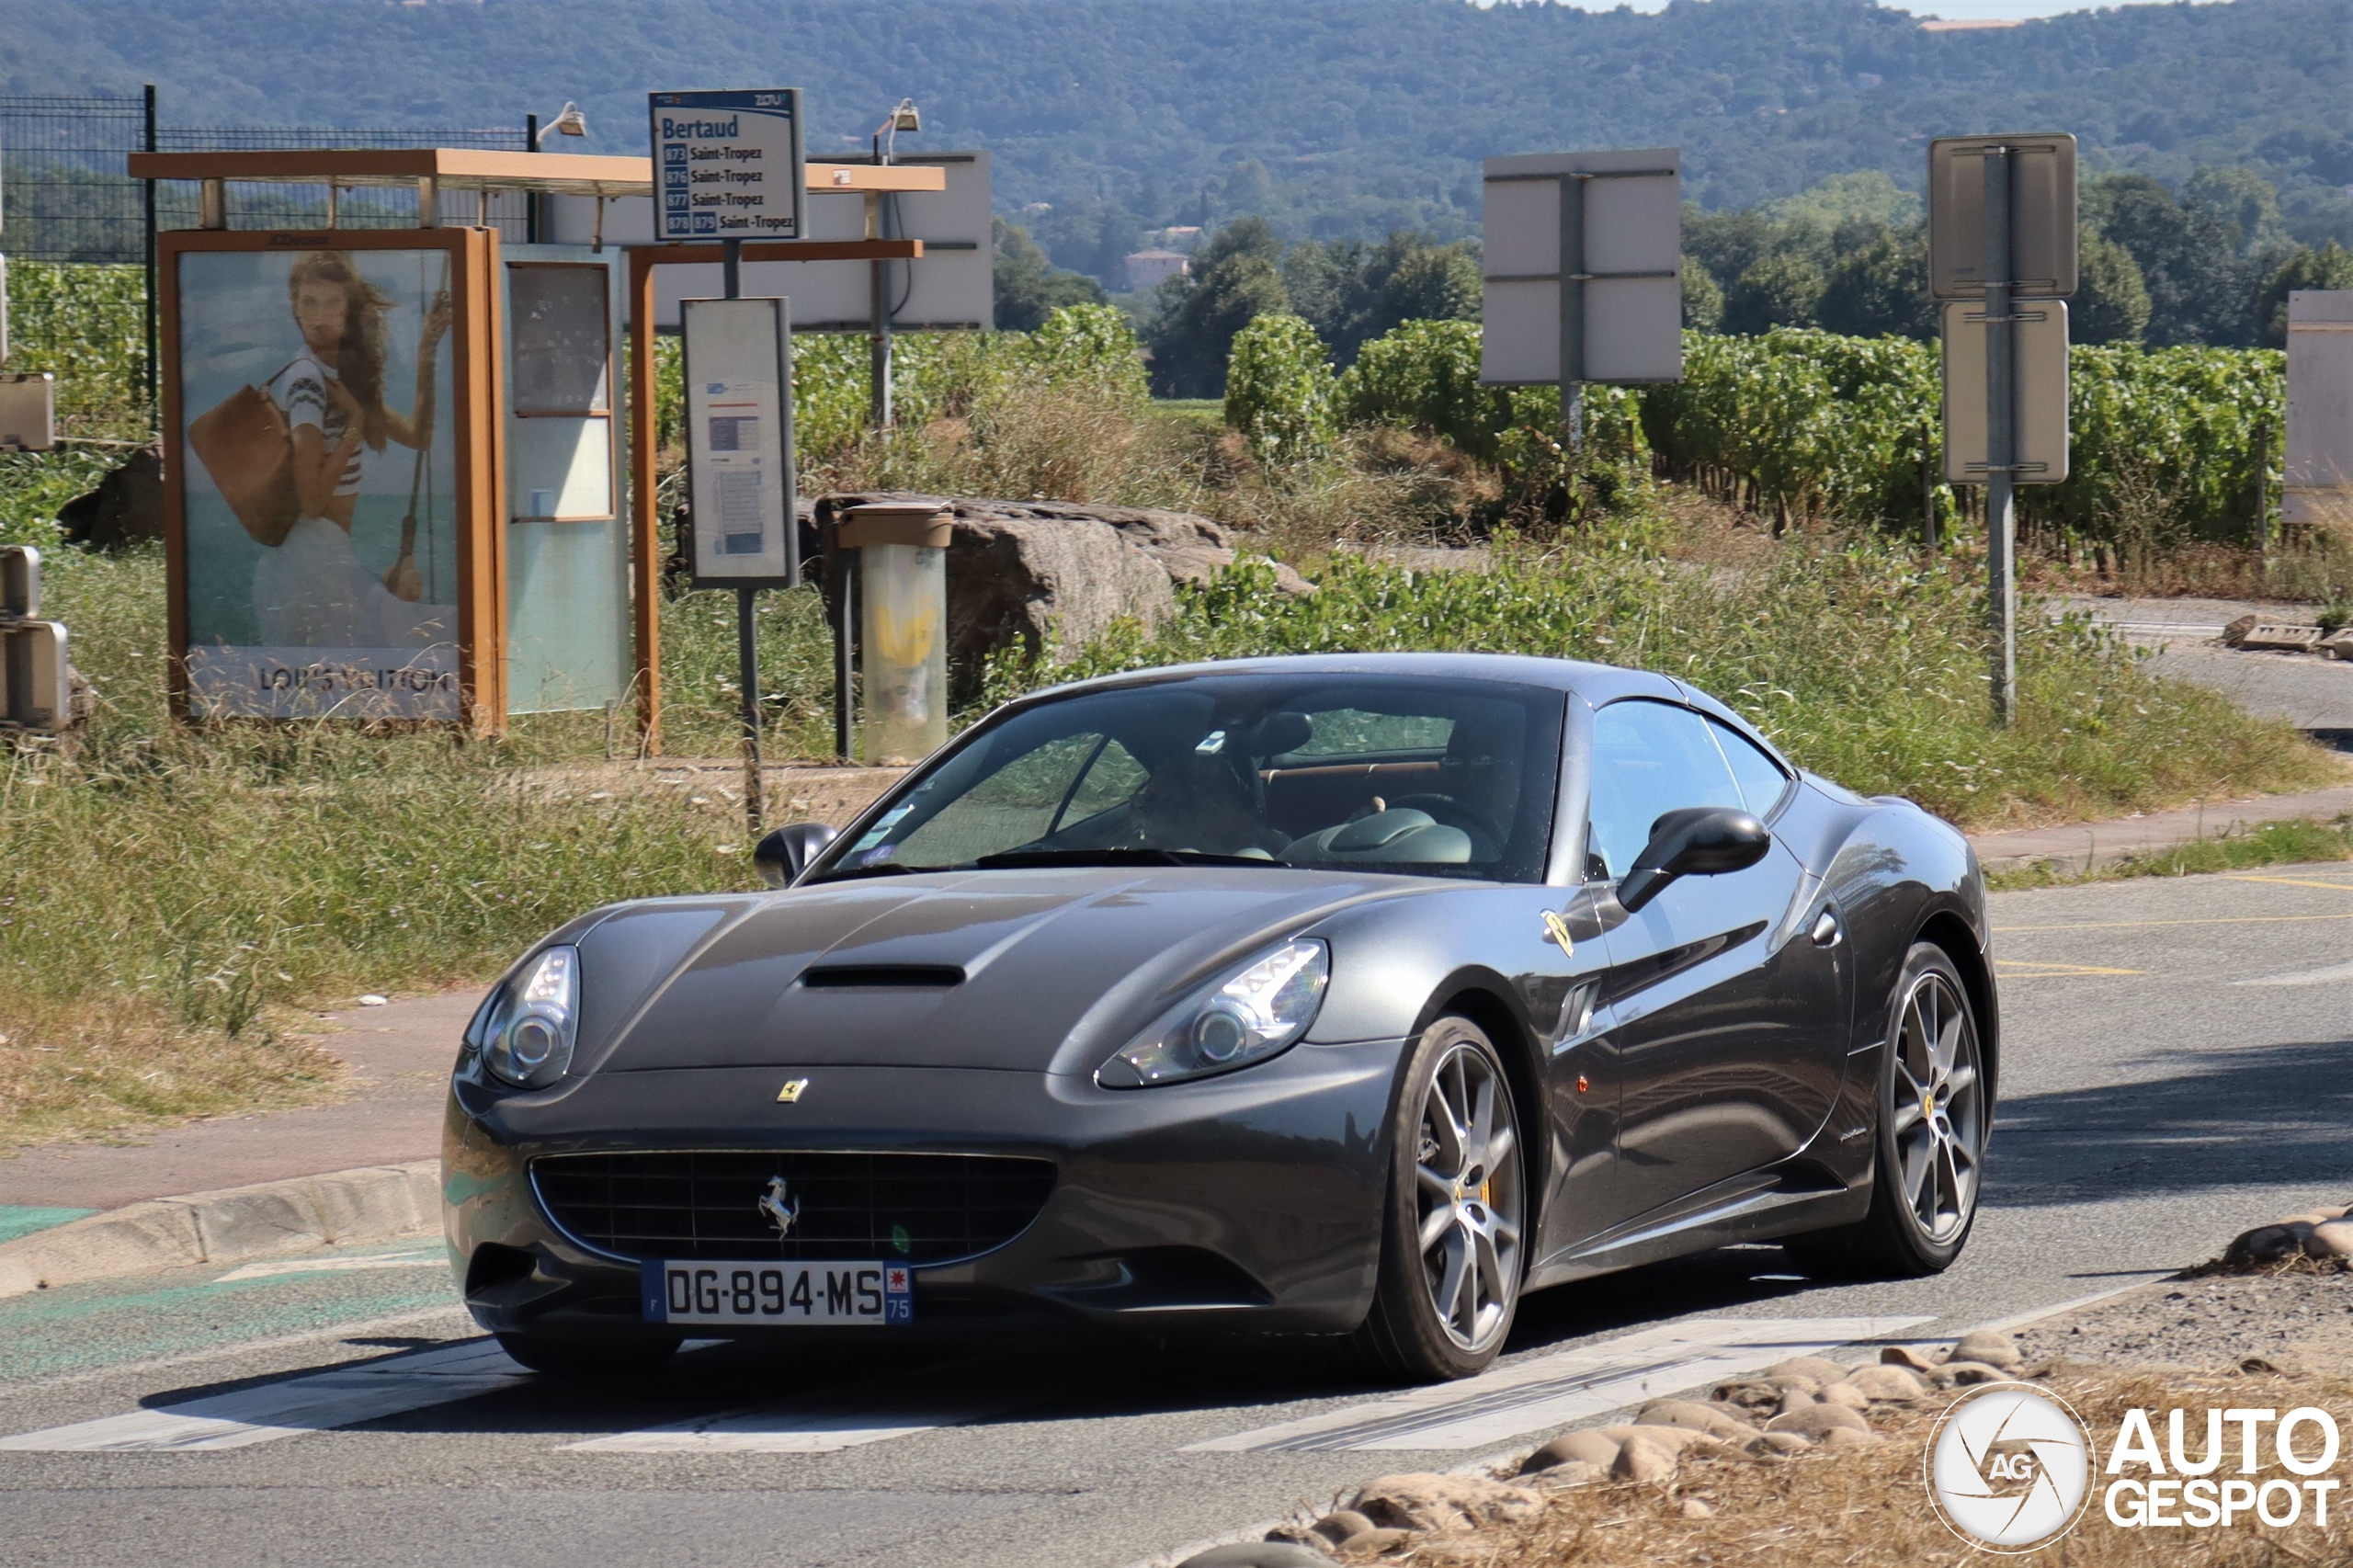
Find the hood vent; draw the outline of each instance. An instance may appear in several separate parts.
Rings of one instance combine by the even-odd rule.
[[[860,965],[832,965],[813,967],[804,972],[800,983],[807,989],[947,989],[961,983],[965,977],[962,968],[950,965],[864,964]]]

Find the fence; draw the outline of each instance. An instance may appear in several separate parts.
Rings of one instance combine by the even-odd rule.
[[[443,129],[222,126],[159,125],[153,85],[138,96],[0,97],[0,149],[5,149],[5,180],[0,182],[0,252],[27,260],[143,266],[147,272],[148,385],[152,395],[156,362],[153,234],[160,229],[197,227],[199,192],[191,182],[147,182],[130,177],[126,158],[131,152],[358,148],[453,147],[506,151],[529,151],[530,137],[525,127]],[[327,226],[330,211],[337,227],[404,228],[417,218],[414,189],[366,187],[330,195],[324,187],[231,184],[228,218],[232,228]],[[490,194],[477,211],[451,215],[494,225],[510,244],[528,238],[528,199],[519,192]]]

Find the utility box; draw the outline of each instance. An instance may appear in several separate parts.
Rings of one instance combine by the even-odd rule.
[[[40,605],[40,560],[39,551],[29,546],[0,546],[0,730],[53,733],[66,727],[72,720],[71,680],[67,657],[67,631],[62,624],[36,619]]]
[[[873,765],[907,766],[940,748],[948,739],[946,556],[952,530],[952,514],[936,505],[884,502],[850,508],[837,531],[836,549],[855,556],[853,592],[844,596],[845,619],[855,604],[860,759]]]

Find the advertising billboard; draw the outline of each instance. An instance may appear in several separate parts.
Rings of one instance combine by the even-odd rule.
[[[182,702],[193,717],[460,720],[490,693],[474,693],[476,616],[467,607],[488,564],[473,527],[483,499],[474,377],[458,369],[480,362],[481,263],[492,238],[480,230],[308,233],[216,232],[166,235],[164,294],[174,639]]]

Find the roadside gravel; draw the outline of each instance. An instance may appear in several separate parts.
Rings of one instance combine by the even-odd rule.
[[[2020,1327],[2013,1336],[2029,1367],[2052,1358],[2141,1368],[2171,1367],[2211,1369],[2259,1358],[2287,1370],[2336,1371],[2353,1366],[2353,1273],[2300,1271],[2270,1276],[2225,1275],[2167,1280],[2069,1314]]]

